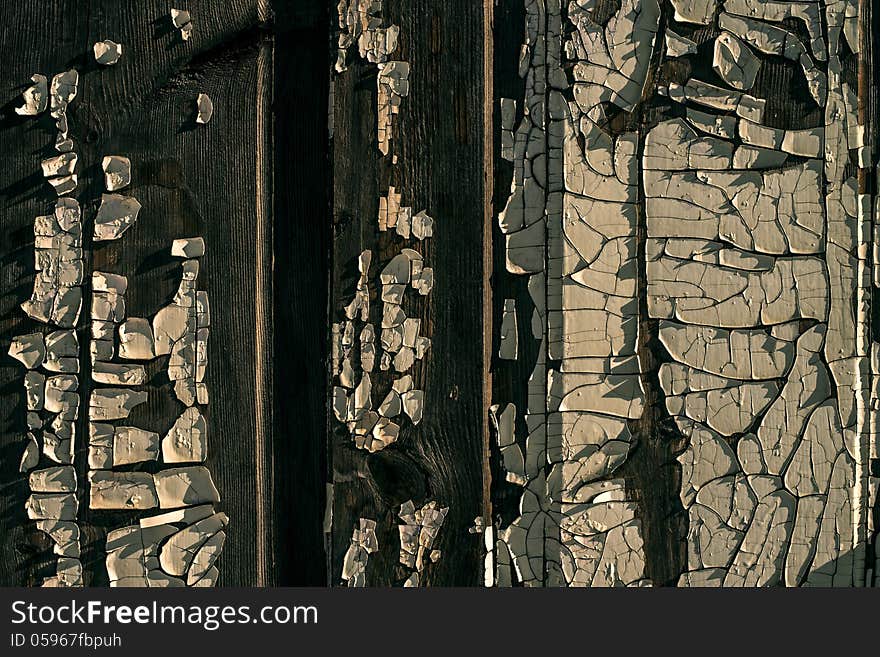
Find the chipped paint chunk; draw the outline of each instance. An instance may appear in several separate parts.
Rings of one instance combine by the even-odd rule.
[[[210,97],[204,93],[200,93],[197,98],[196,103],[196,118],[195,120],[197,124],[207,124],[212,118],[214,110],[214,106]]]
[[[127,157],[121,156],[105,156],[102,161],[102,166],[105,176],[105,188],[110,192],[125,188],[131,183],[131,162]]]
[[[192,35],[193,29],[193,25],[190,12],[186,10],[171,9],[170,14],[172,25],[179,30],[180,38],[185,42],[189,40]]]
[[[33,85],[27,88],[22,94],[24,105],[15,109],[16,114],[24,116],[35,116],[42,113],[47,109],[49,101],[49,95],[48,80],[45,75],[38,74],[34,74],[31,78]]]
[[[110,40],[103,40],[105,41],[96,42],[93,47],[93,51],[96,62],[102,65],[109,66],[117,63],[121,57],[123,52],[123,48],[122,44],[116,43]]]
[[[344,556],[341,578],[349,587],[364,587],[366,583],[366,568],[369,555],[378,551],[379,547],[378,540],[375,532],[376,526],[376,520],[360,518],[357,525],[353,530],[350,544]]]
[[[94,240],[99,241],[117,240],[136,223],[141,204],[134,197],[117,194],[102,194],[101,202],[94,221]]]

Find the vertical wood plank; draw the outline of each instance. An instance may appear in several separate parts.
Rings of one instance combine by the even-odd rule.
[[[83,206],[85,232],[89,232],[104,183],[99,161],[106,154],[126,155],[132,162],[132,184],[129,190],[143,206],[138,221],[121,240],[87,249],[88,270],[120,272],[129,278],[128,316],[151,317],[175,290],[179,267],[168,254],[172,239],[204,235],[208,250],[201,264],[200,287],[209,293],[213,316],[207,376],[211,399],[206,411],[210,447],[207,465],[223,498],[221,506],[232,520],[220,565],[222,585],[257,584],[257,552],[265,547],[256,539],[259,498],[255,485],[257,446],[256,410],[264,392],[257,380],[256,355],[263,353],[256,340],[259,304],[257,240],[267,238],[257,224],[270,218],[257,205],[267,192],[268,172],[256,164],[267,146],[265,129],[256,121],[260,90],[266,90],[268,69],[260,63],[265,41],[255,2],[191,2],[195,28],[192,39],[184,44],[171,26],[166,2],[117,3],[94,0],[90,2],[18,3],[3,14],[10,17],[1,48],[8,65],[2,73],[4,158],[2,163],[4,292],[0,347],[5,352],[11,336],[37,328],[15,307],[29,295],[33,277],[33,218],[50,210],[55,195],[38,173],[40,160],[50,153],[55,134],[48,115],[26,122],[13,115],[20,87],[35,72],[51,75],[72,66],[80,71],[80,90],[70,109],[71,130],[79,160],[80,185],[76,195]],[[21,512],[28,483],[17,472],[24,426],[22,369],[2,358],[4,428],[2,438],[4,480],[16,483],[5,488],[0,531],[4,554],[18,555],[0,566],[4,584],[36,584],[49,573],[48,543]],[[103,537],[108,530],[127,524],[135,514],[89,510],[85,469],[89,381],[80,376],[81,407],[76,456],[80,478],[80,524],[84,534],[83,559],[87,584],[106,585]],[[148,403],[132,412],[129,423],[165,434],[180,410],[164,374],[150,379]],[[114,67],[98,67],[91,55],[92,43],[108,37],[124,45],[124,56]],[[203,91],[212,97],[216,110],[210,125],[194,125],[195,97]],[[80,321],[80,344],[87,345],[87,304]]]
[[[333,138],[334,220],[331,321],[340,321],[342,307],[350,301],[357,278],[356,258],[364,248],[375,251],[371,274],[373,322],[378,328],[381,309],[377,274],[403,245],[400,237],[378,231],[379,198],[393,185],[414,213],[424,209],[435,219],[434,236],[415,246],[435,273],[434,289],[425,301],[406,313],[421,312],[423,331],[434,341],[424,360],[411,368],[416,387],[426,391],[424,419],[415,427],[405,420],[397,442],[372,455],[355,448],[346,428],[331,418],[331,458],[334,488],[330,581],[338,585],[344,555],[359,517],[378,520],[379,552],[369,557],[367,584],[400,584],[408,573],[398,565],[397,510],[409,498],[418,506],[431,499],[450,509],[434,547],[441,549],[440,561],[427,567],[421,582],[436,585],[477,585],[482,579],[481,537],[466,531],[483,512],[483,308],[488,293],[483,280],[484,229],[483,4],[456,0],[448,2],[384,2],[385,23],[400,25],[399,48],[390,58],[410,63],[409,91],[394,122],[391,149],[398,159],[380,158],[376,137],[376,67],[354,57],[347,72],[334,77]],[[374,374],[374,405],[380,403],[390,384],[390,373]]]

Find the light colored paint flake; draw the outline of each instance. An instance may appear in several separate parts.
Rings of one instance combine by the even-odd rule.
[[[191,258],[197,258],[205,255],[205,245],[203,237],[176,239],[172,242],[171,253],[172,257]]]
[[[65,72],[55,75],[52,79],[50,87],[50,112],[53,118],[60,119],[66,112],[67,107],[76,97],[78,92],[79,74],[74,68]]]
[[[92,365],[91,374],[94,382],[114,386],[140,386],[145,384],[147,380],[146,370],[143,365],[138,365],[111,363],[97,361]]]
[[[118,329],[119,341],[119,357],[128,360],[150,360],[155,357],[153,333],[149,320],[142,318],[129,318],[120,324]]]
[[[90,509],[142,510],[156,508],[158,504],[158,500],[152,474],[141,472],[119,472],[97,470],[89,472],[89,505]]]
[[[197,124],[207,124],[212,119],[214,110],[213,102],[209,96],[203,92],[197,95],[196,104],[196,116],[195,120]]]
[[[166,463],[204,462],[207,458],[207,424],[204,418],[196,407],[189,407],[183,411],[169,430],[162,442],[162,459]]]
[[[228,517],[223,513],[216,513],[206,518],[201,519],[181,529],[169,537],[161,546],[159,552],[159,563],[164,572],[176,577],[182,577],[189,571],[193,563],[196,553],[228,524]],[[193,577],[194,582],[202,573],[196,572]]]
[[[667,54],[672,57],[683,57],[697,52],[697,44],[692,40],[667,28],[665,35],[665,45]]]
[[[43,469],[31,471],[28,477],[28,483],[31,491],[37,493],[74,493],[77,488],[77,479],[74,467],[70,465],[63,465],[61,466],[52,466]]]
[[[40,454],[40,448],[36,438],[30,431],[27,435],[27,441],[20,460],[19,472],[24,473],[29,471],[38,466]]]
[[[42,583],[41,587],[57,587],[61,588],[78,587],[83,586],[82,569],[82,564],[78,558],[62,557],[57,560],[56,567],[56,575],[47,579]]]
[[[348,587],[364,587],[366,583],[366,570],[369,554],[375,553],[379,548],[378,540],[375,532],[376,526],[376,520],[360,518],[357,525],[353,530],[350,544],[344,556],[341,577]]]
[[[761,65],[760,60],[751,53],[750,48],[732,34],[728,32],[723,32],[716,38],[714,48],[713,69],[725,82],[736,89],[746,91],[752,88]]]
[[[28,369],[34,369],[42,365],[45,359],[46,350],[44,337],[42,333],[34,333],[23,335],[15,336],[12,340],[9,347],[8,352],[11,357],[17,360]]]
[[[509,360],[516,360],[518,353],[518,332],[515,299],[505,299],[500,331],[501,331],[500,343],[498,355],[500,359]]]
[[[92,391],[89,402],[89,419],[102,421],[107,420],[126,419],[134,407],[147,402],[148,394],[144,391],[137,391],[119,388],[99,388]]]
[[[715,12],[716,4],[716,0],[672,0],[672,4],[675,10],[675,20],[682,22],[692,23],[704,25],[709,25],[712,21]]]
[[[49,97],[48,81],[45,75],[35,74],[31,78],[33,85],[27,88],[22,94],[24,101],[24,105],[15,109],[16,114],[24,116],[35,116],[45,111],[48,107]]]
[[[122,44],[116,43],[110,40],[103,40],[105,41],[96,42],[93,47],[94,58],[98,64],[109,66],[117,63],[123,54],[123,48]]]
[[[220,498],[209,471],[204,466],[190,466],[185,467],[165,469],[153,475],[160,508],[165,509],[209,503],[218,503]]]
[[[172,25],[179,30],[180,38],[185,42],[189,40],[192,35],[193,29],[193,25],[190,12],[185,10],[171,9],[170,14]]]
[[[389,61],[379,65],[379,72],[377,78],[377,87],[378,91],[377,106],[378,120],[377,129],[379,150],[384,155],[388,155],[390,151],[390,144],[392,137],[392,126],[393,118],[399,113],[402,99],[409,95],[409,78],[410,68],[409,63],[401,61]]]
[[[420,573],[424,570],[444,520],[449,511],[449,507],[439,507],[436,501],[429,501],[422,507],[417,509],[411,500],[406,502],[401,506],[398,515],[403,524],[398,525],[400,540],[400,563],[407,567]]]
[[[102,161],[102,167],[105,177],[105,188],[110,192],[122,189],[130,184],[131,180],[131,161],[126,157],[113,155],[104,157]]]
[[[383,0],[338,0],[337,11],[339,34],[335,69],[339,74],[347,69],[347,60],[348,51],[354,44],[358,45],[359,57],[371,63],[382,64],[397,48],[398,43],[399,27],[395,25],[383,26]]]
[[[132,426],[116,426],[113,433],[112,452],[112,462],[114,466],[158,460],[159,452],[159,434]]]
[[[118,239],[133,226],[137,219],[138,214],[142,205],[133,197],[116,194],[103,194],[99,208],[94,221],[94,240],[99,241],[114,240]]]

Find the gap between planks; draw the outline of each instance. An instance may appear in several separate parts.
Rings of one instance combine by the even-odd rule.
[[[494,297],[491,286],[493,265],[494,173],[494,0],[483,0],[483,25],[484,41],[483,64],[484,81],[483,89],[483,241],[482,285],[483,295],[483,339],[481,416],[482,420],[482,511],[484,532],[492,523],[491,485],[492,481],[490,459],[491,440],[489,417],[489,411],[492,401],[492,373],[491,369],[494,331],[493,320]]]
[[[275,564],[268,564],[268,552],[272,546],[271,525],[267,517],[271,499],[271,451],[268,444],[271,439],[272,371],[272,247],[271,208],[272,182],[269,160],[271,137],[271,100],[273,64],[272,55],[273,42],[269,40],[261,45],[257,61],[256,98],[256,132],[255,155],[256,168],[255,285],[255,449],[256,525],[256,587],[270,586],[270,570]]]

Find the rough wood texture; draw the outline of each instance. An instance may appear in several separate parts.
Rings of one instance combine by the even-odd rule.
[[[258,199],[267,192],[267,172],[257,170],[258,154],[265,150],[267,132],[258,132],[256,107],[270,71],[260,60],[266,38],[259,28],[257,6],[251,2],[202,2],[192,9],[197,21],[192,39],[184,45],[168,23],[166,3],[59,2],[26,4],[6,2],[2,52],[4,60],[2,135],[6,148],[0,170],[3,199],[3,264],[2,351],[6,351],[11,336],[34,327],[17,307],[28,296],[33,274],[33,218],[50,210],[54,194],[39,174],[39,160],[51,151],[54,129],[48,115],[28,120],[13,113],[22,85],[35,71],[51,75],[73,65],[81,72],[79,95],[70,107],[71,130],[80,158],[82,175],[78,195],[84,207],[84,224],[89,228],[102,187],[101,156],[120,153],[133,161],[131,189],[143,206],[138,222],[121,241],[88,249],[92,269],[121,273],[129,277],[129,316],[151,316],[175,290],[179,267],[167,254],[172,239],[203,234],[207,245],[200,281],[211,297],[214,317],[207,380],[213,396],[206,412],[211,445],[207,464],[223,497],[222,508],[233,518],[223,559],[222,583],[229,585],[257,584],[257,550],[265,548],[255,526],[261,504],[255,485],[257,446],[256,407],[265,392],[254,370],[260,347],[255,332],[259,296],[256,288]],[[46,574],[46,542],[23,516],[27,479],[17,474],[24,426],[20,367],[5,357],[2,361],[3,518],[0,533],[6,558],[0,568],[3,583],[36,583]],[[103,534],[128,522],[130,513],[89,511],[85,477],[86,419],[81,411],[77,449],[81,501],[79,519],[84,534],[83,559],[87,584],[105,585]],[[132,413],[131,422],[164,433],[176,416],[168,382],[159,377],[148,404]],[[124,57],[116,66],[98,68],[91,56],[92,43],[108,37],[124,44]],[[195,96],[206,91],[215,101],[213,122],[197,128],[193,123]],[[81,376],[83,399],[87,398],[90,383]],[[87,329],[80,329],[80,345],[87,345]]]
[[[401,239],[390,233],[378,234],[379,197],[393,184],[414,213],[424,208],[435,220],[434,237],[421,244],[426,266],[435,267],[435,286],[426,303],[420,299],[422,323],[433,342],[424,360],[413,367],[415,384],[426,391],[424,420],[416,427],[406,423],[396,444],[372,455],[355,448],[344,427],[331,418],[331,466],[335,483],[330,578],[338,584],[343,557],[359,517],[377,519],[380,553],[370,556],[367,584],[397,584],[405,578],[397,563],[396,513],[400,504],[411,499],[419,505],[430,499],[450,508],[435,546],[443,552],[439,562],[428,567],[424,582],[436,585],[477,585],[481,579],[480,539],[466,531],[482,511],[482,405],[481,401],[482,317],[485,292],[482,288],[482,114],[476,110],[482,103],[482,6],[458,0],[449,2],[385,2],[386,24],[400,25],[399,49],[392,58],[410,62],[410,90],[393,125],[392,151],[398,158],[396,166],[380,156],[376,143],[376,68],[355,57],[347,72],[334,76],[333,157],[334,203],[333,281],[330,304],[331,321],[340,321],[342,307],[350,301],[357,277],[356,258],[363,249],[373,249],[376,274],[400,247]],[[372,313],[382,311],[379,299],[374,299]],[[379,289],[372,278],[373,294]]]
[[[403,585],[415,570],[400,563],[402,508],[449,508],[417,579],[420,586],[527,585],[875,584],[878,464],[877,389],[880,261],[875,242],[876,157],[858,146],[877,141],[876,33],[880,20],[867,0],[815,3],[816,19],[768,19],[807,55],[760,53],[760,25],[720,37],[723,10],[740,16],[787,7],[755,0],[481,0],[342,0],[345,29],[371,32],[361,57],[357,35],[335,71],[340,33],[337,0],[190,0],[194,35],[184,43],[170,24],[167,3],[91,0],[24,3],[2,0],[0,215],[0,351],[36,326],[17,308],[32,289],[34,216],[47,213],[56,197],[38,170],[55,137],[50,118],[24,119],[13,112],[31,74],[80,70],[79,94],[69,109],[87,234],[102,190],[101,157],[122,154],[133,161],[131,191],[143,205],[137,224],[118,242],[85,245],[87,269],[127,275],[129,316],[150,317],[176,290],[179,263],[168,255],[171,239],[202,235],[207,246],[199,280],[211,299],[207,461],[230,519],[220,567],[220,585]],[[415,249],[435,276],[427,297],[408,290],[398,310],[421,320],[420,333],[433,341],[425,356],[406,369],[424,395],[424,415],[416,425],[401,414],[398,439],[374,452],[355,447],[351,427],[337,419],[334,332],[362,281],[368,282],[376,349],[371,402],[375,410],[400,372],[380,369],[383,308],[379,273],[404,248]],[[26,518],[27,477],[17,473],[25,426],[21,366],[3,355],[0,371],[0,584],[37,584],[52,572],[51,544]],[[103,536],[139,514],[89,510],[86,469],[87,417],[80,411],[76,462],[86,585],[107,585]],[[752,210],[731,198],[747,176],[782,208],[785,193],[806,209],[778,247],[754,223],[711,233],[711,225]],[[179,413],[167,376],[151,363],[149,402],[133,412],[130,423],[164,434]],[[422,240],[379,230],[380,199],[395,189],[402,205],[434,217],[433,236]],[[690,350],[708,336],[733,350],[732,328],[759,336],[733,356],[723,376]],[[707,89],[686,99],[681,88],[693,79],[747,91],[761,116],[752,107],[706,106]],[[751,140],[769,139],[787,156],[770,164],[736,164],[731,153]],[[517,406],[512,439],[524,462],[500,450],[489,410]],[[388,125],[380,126],[391,84],[379,71],[402,76],[408,65],[408,87]],[[618,445],[605,466],[583,466],[607,422]],[[120,63],[100,68],[90,50],[102,38],[124,44]],[[215,114],[208,125],[194,125],[197,94],[211,96]],[[726,199],[691,223],[682,215],[714,195]],[[709,509],[735,488],[735,510],[725,519]],[[694,328],[683,347],[669,344],[671,325]],[[805,171],[791,191],[764,177]],[[88,304],[78,326],[83,359],[88,360]],[[563,412],[594,429],[565,435]],[[480,519],[500,539],[486,558]],[[791,445],[771,444],[775,422],[789,432]],[[729,390],[708,401],[696,380]],[[515,252],[510,237],[540,223]],[[83,410],[91,387],[87,368],[80,379]],[[357,257],[370,250],[373,262],[362,278]],[[529,202],[505,208],[529,184]],[[816,53],[819,32],[830,50],[825,58]],[[718,299],[746,278],[752,286]],[[717,315],[693,304],[709,297]],[[799,380],[816,389],[798,398]],[[813,531],[809,512],[826,521]],[[741,294],[736,312],[723,304]],[[501,338],[516,317],[516,334]]]

